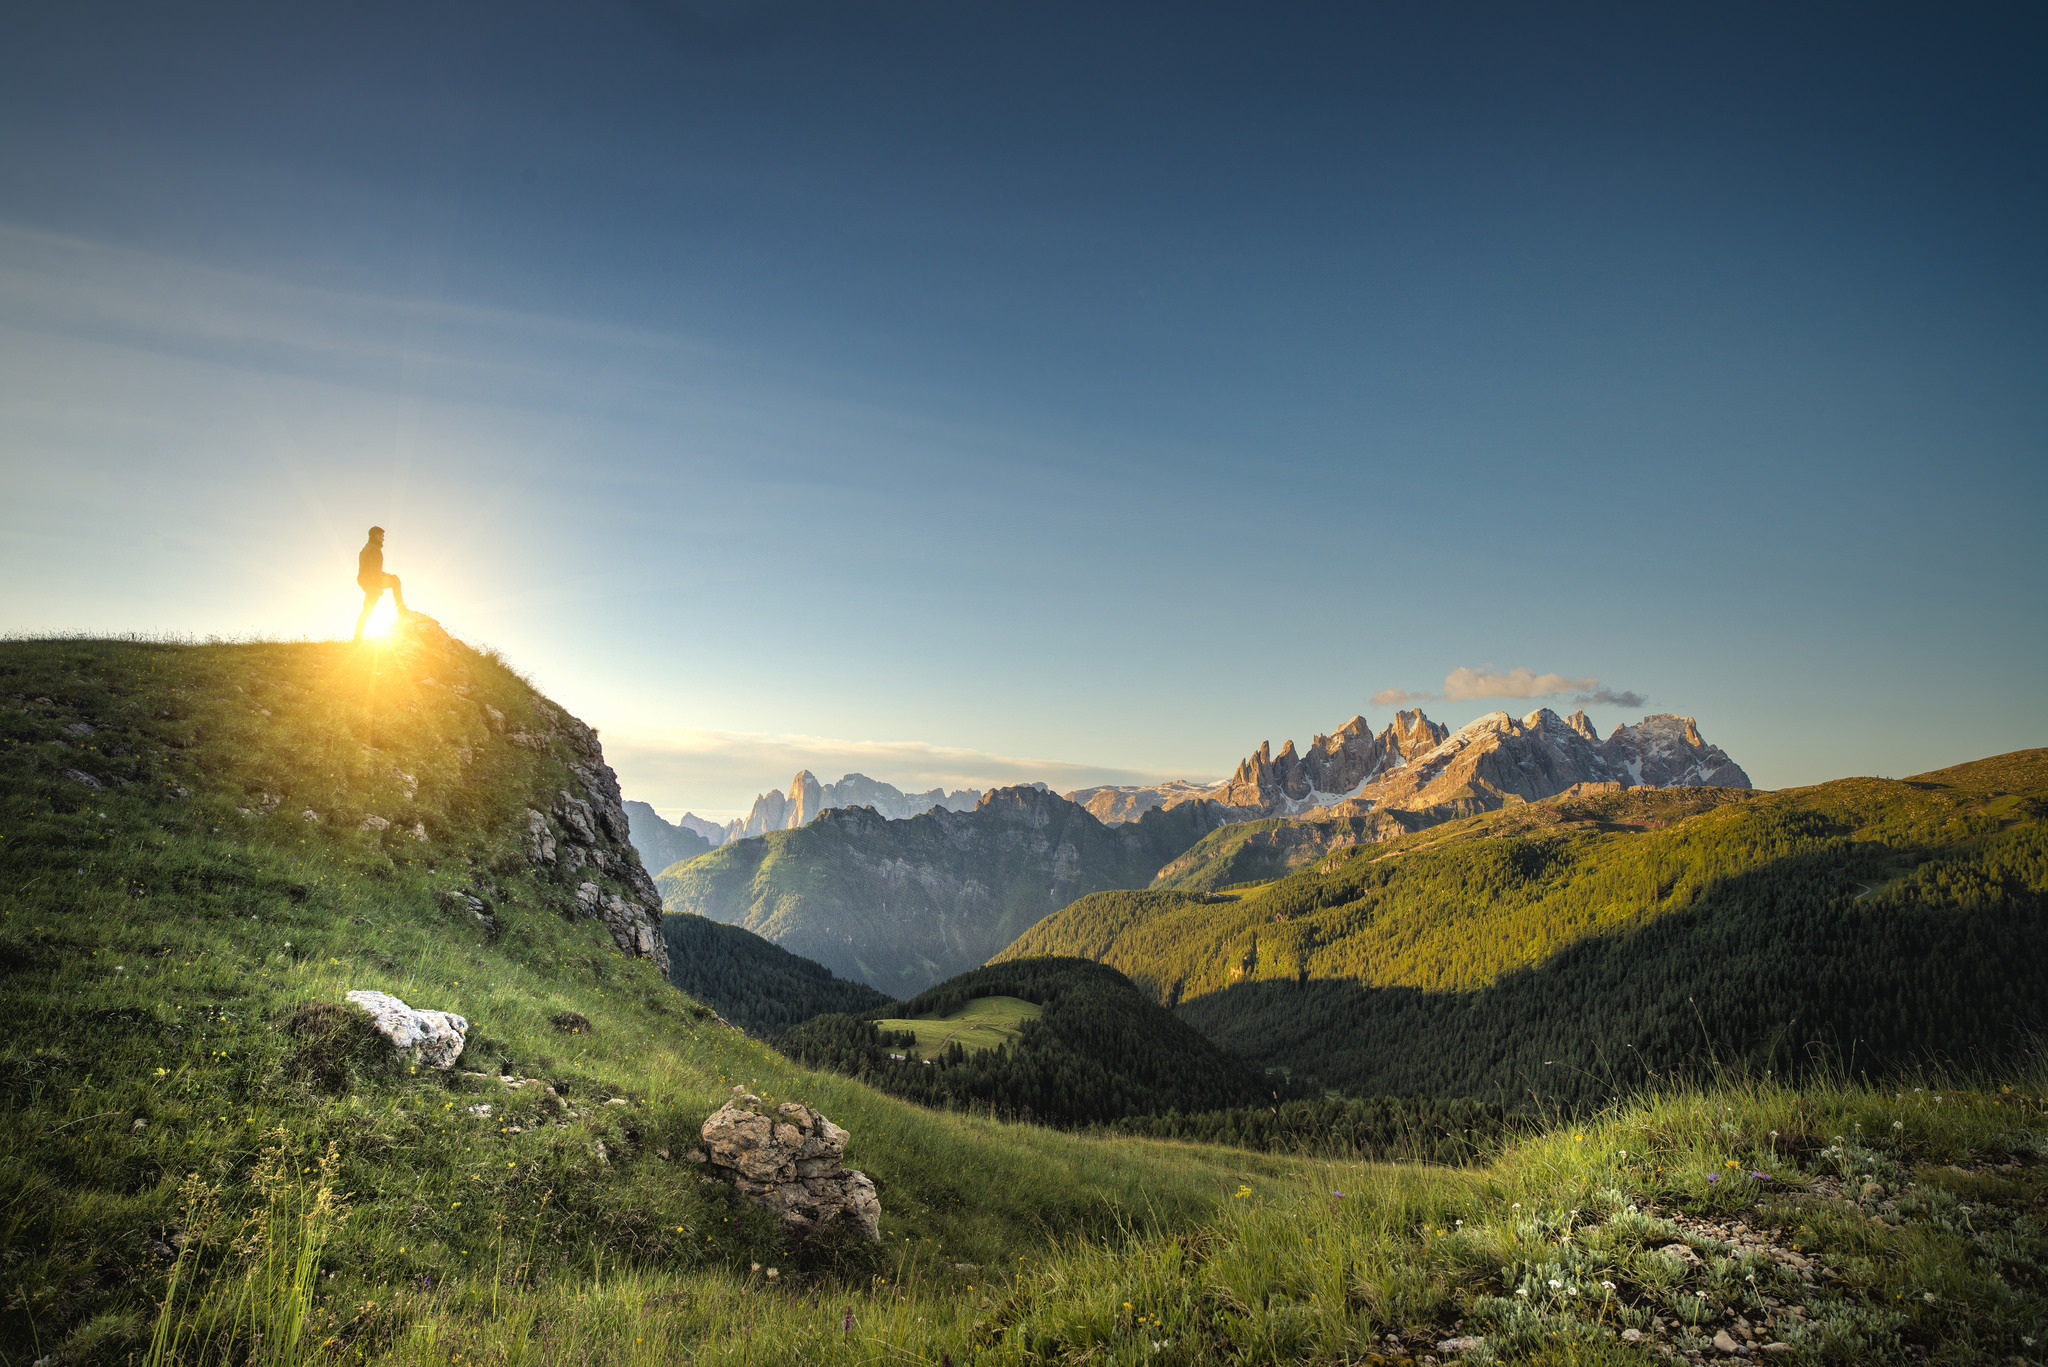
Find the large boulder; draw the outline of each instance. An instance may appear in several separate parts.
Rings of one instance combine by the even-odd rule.
[[[705,1147],[691,1152],[690,1158],[731,1181],[742,1195],[777,1214],[790,1231],[805,1235],[837,1224],[857,1227],[870,1240],[879,1240],[880,1203],[872,1181],[862,1172],[845,1168],[841,1162],[849,1137],[846,1131],[806,1105],[791,1100],[771,1109],[758,1097],[737,1086],[733,1098],[704,1123],[701,1132]]]
[[[354,990],[347,993],[347,1000],[365,1011],[375,1026],[401,1053],[414,1054],[419,1061],[437,1069],[449,1069],[461,1054],[469,1024],[465,1018],[450,1012],[414,1009],[398,998],[385,993],[367,990]]]

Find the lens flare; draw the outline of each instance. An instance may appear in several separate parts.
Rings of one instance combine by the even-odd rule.
[[[387,637],[392,631],[398,620],[397,609],[388,593],[377,604],[364,628],[365,638],[380,639]]]

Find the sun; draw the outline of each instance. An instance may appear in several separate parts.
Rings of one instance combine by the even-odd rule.
[[[365,638],[383,638],[389,635],[397,623],[398,615],[395,605],[387,594],[378,602],[364,628]]]

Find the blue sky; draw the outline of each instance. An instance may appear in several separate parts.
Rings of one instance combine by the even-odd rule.
[[[334,636],[354,621],[353,554],[376,521],[413,605],[506,655],[603,732],[631,797],[726,815],[804,763],[829,779],[852,767],[906,786],[1218,775],[1257,744],[1332,729],[1385,691],[1440,692],[1454,669],[1555,673],[1648,700],[1591,709],[1603,729],[1655,710],[1691,714],[1765,786],[1920,770],[2048,741],[2042,527],[2048,449],[2048,30],[2039,8],[1444,6],[769,5],[22,6],[0,51],[0,527],[6,630]],[[1563,697],[1424,703],[1445,722]]]

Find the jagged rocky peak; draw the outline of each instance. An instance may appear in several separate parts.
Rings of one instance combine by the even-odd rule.
[[[829,809],[870,806],[887,819],[905,819],[939,807],[955,811],[972,811],[979,794],[963,789],[949,793],[939,786],[926,792],[907,794],[890,784],[854,772],[835,783],[821,783],[808,769],[799,771],[786,792],[772,791],[758,795],[747,817],[734,819],[723,829],[721,842],[805,826]]]
[[[1693,718],[1671,714],[1646,715],[1636,726],[1618,726],[1601,748],[1611,767],[1634,784],[1662,787],[1693,786],[1752,787],[1747,774],[1724,751],[1703,741]]]

